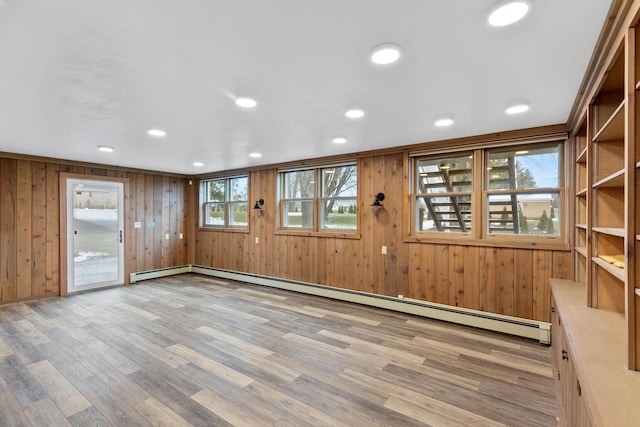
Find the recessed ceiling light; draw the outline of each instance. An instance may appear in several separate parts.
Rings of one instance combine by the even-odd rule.
[[[451,118],[442,118],[437,120],[436,120],[434,124],[439,127],[444,127],[452,125],[454,122],[455,121]]]
[[[530,107],[529,106],[528,104],[517,104],[509,107],[504,111],[508,114],[519,114],[528,111]]]
[[[98,145],[98,150],[104,152],[112,152],[114,151],[114,147],[113,146],[103,145]]]
[[[400,49],[398,45],[391,43],[385,43],[374,48],[371,53],[371,60],[376,64],[383,65],[387,65],[396,62],[400,57]]]
[[[364,116],[365,114],[364,110],[357,108],[354,108],[350,109],[345,112],[345,116],[349,118],[360,118]]]
[[[166,136],[166,132],[160,129],[150,129],[147,131],[148,135],[156,137],[164,137]]]
[[[193,162],[193,166],[198,167],[203,167],[204,165],[204,163],[196,161],[197,162]]]
[[[502,1],[493,6],[488,18],[489,25],[500,27],[512,24],[522,19],[529,11],[529,2],[520,0],[516,1],[510,0],[508,1]]]
[[[249,157],[254,158],[258,158],[262,157],[262,154],[257,152],[253,152],[249,154]]]
[[[243,97],[237,97],[235,100],[236,105],[237,105],[243,108],[253,108],[257,106],[257,101],[252,98],[241,96]]]
[[[333,143],[338,144],[343,144],[347,142],[347,138],[343,136],[337,136],[332,139],[332,141]]]

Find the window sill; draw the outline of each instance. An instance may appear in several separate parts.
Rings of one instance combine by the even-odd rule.
[[[300,230],[283,229],[279,230],[275,230],[274,233],[276,235],[284,235],[304,237],[332,238],[345,239],[360,239],[361,237],[360,233],[356,231],[350,232],[313,231],[309,230]]]
[[[463,235],[457,236],[407,236],[402,241],[406,243],[421,243],[449,245],[489,247],[523,249],[532,249],[562,251],[571,251],[570,245],[559,238],[534,238],[518,236],[492,236],[482,239],[476,239]]]

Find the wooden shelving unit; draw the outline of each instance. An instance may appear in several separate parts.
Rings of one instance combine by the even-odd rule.
[[[587,229],[590,251],[587,258],[590,262],[587,278],[588,305],[601,309],[624,313],[624,293],[626,277],[625,270],[606,261],[599,256],[622,256],[625,252],[625,237],[627,233],[625,223],[625,182],[626,178],[625,155],[625,118],[629,108],[625,96],[625,46],[620,46],[607,73],[601,88],[590,107],[592,121],[588,134],[593,135],[587,150],[591,153],[589,168],[591,172],[589,179],[592,190],[587,209],[590,216]]]
[[[640,28],[625,27],[640,22],[640,3],[625,1],[616,6],[616,24],[606,31],[609,42],[600,54],[603,59],[596,67],[597,77],[589,82],[577,111],[582,111],[571,122],[574,159],[573,189],[574,225],[573,229],[574,259],[574,282],[553,281],[552,285],[553,305],[552,343],[555,378],[558,389],[562,425],[637,425],[640,415],[636,414],[624,420],[618,418],[640,409],[637,398],[640,394],[640,345],[640,285],[636,285],[636,276],[640,273],[640,231],[640,149],[636,149],[640,135]]]

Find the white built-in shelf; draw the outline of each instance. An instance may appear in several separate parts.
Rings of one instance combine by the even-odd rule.
[[[626,281],[625,280],[625,269],[617,267],[598,257],[592,257],[593,262],[603,269],[622,282]]]
[[[587,154],[587,147],[585,147],[579,154],[576,160],[577,163],[584,163],[586,162]]]
[[[625,100],[623,100],[610,117],[602,126],[593,139],[594,142],[600,142],[620,139],[624,139],[624,130],[625,132],[624,120]]]
[[[606,177],[600,180],[593,184],[593,188],[614,188],[618,187],[623,188],[624,184],[625,172],[623,168]]]
[[[585,188],[581,190],[576,193],[576,196],[579,197],[585,197],[587,193],[587,189]]]
[[[575,248],[576,252],[580,254],[581,255],[586,258],[587,256],[587,248],[585,247],[580,247],[576,246]]]
[[[587,228],[586,224],[582,224],[578,223],[579,224],[575,224],[575,227],[581,229],[586,230]]]
[[[596,232],[613,236],[621,237],[625,237],[625,229],[623,228],[601,227],[592,227],[592,231]]]

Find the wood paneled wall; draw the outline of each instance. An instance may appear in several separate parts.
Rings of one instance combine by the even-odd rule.
[[[0,157],[0,303],[5,303],[61,294],[60,266],[60,219],[59,174],[63,172],[91,176],[107,176],[128,179],[128,191],[125,195],[125,236],[126,240],[125,267],[126,278],[132,272],[186,264],[189,220],[185,188],[188,184],[187,180],[177,177],[107,168],[86,167],[46,161]],[[139,229],[133,229],[133,221],[141,221],[144,226]],[[155,221],[156,227],[145,228],[146,221]],[[179,233],[184,233],[184,239],[179,239]],[[169,232],[170,240],[163,238]]]
[[[251,201],[264,197],[265,205],[261,211],[251,210],[250,233],[220,232],[196,229],[195,233],[194,264],[308,282],[391,296],[403,295],[411,298],[531,319],[549,321],[550,294],[549,277],[569,278],[571,274],[570,251],[563,251],[423,243],[403,241],[403,184],[406,179],[402,153],[365,157],[360,158],[359,209],[361,213],[360,239],[279,234],[276,229],[276,169],[250,171]],[[384,209],[374,209],[369,206],[377,192],[385,193]],[[380,253],[381,245],[387,245],[387,256]],[[194,204],[198,202],[193,188]],[[257,236],[260,244],[254,244]]]

